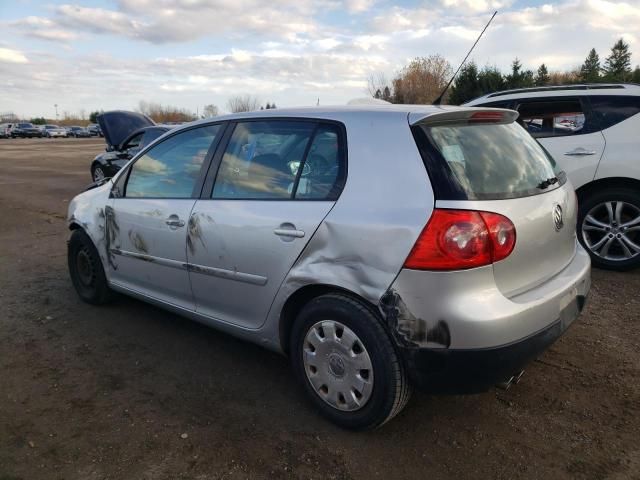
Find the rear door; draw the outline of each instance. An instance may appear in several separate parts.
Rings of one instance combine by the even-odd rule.
[[[155,145],[135,161],[124,174],[128,178],[121,189],[119,180],[111,206],[106,212],[110,275],[112,282],[147,296],[191,310],[195,309],[186,263],[187,222],[203,183],[206,167],[214,150],[221,125],[208,125],[182,131]]]
[[[240,122],[234,125],[228,142],[216,155],[201,199],[197,201],[189,220],[187,244],[187,255],[190,268],[190,279],[198,312],[221,321],[252,329],[259,328],[264,322],[271,304],[285,276],[337,199],[346,178],[346,147],[343,128],[339,124],[300,120],[271,119]]]
[[[579,97],[549,97],[517,101],[515,107],[520,114],[519,121],[523,123],[531,135],[539,141],[562,167],[566,172],[574,187],[577,188],[593,180],[605,148],[605,139],[601,132],[597,121],[594,117],[586,100]]]

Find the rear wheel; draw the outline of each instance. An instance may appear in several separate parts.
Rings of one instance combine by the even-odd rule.
[[[640,266],[640,193],[634,190],[622,188],[613,188],[596,193],[581,200],[578,223],[578,237],[582,244],[590,253],[594,266],[606,269],[623,271]]]
[[[93,304],[103,304],[108,302],[112,296],[106,278],[100,257],[93,243],[86,233],[81,230],[74,230],[68,244],[68,266],[72,282],[79,296],[86,302]]]
[[[290,347],[292,367],[297,378],[312,401],[325,417],[343,428],[358,430],[377,428],[402,411],[410,396],[411,390],[404,367],[378,317],[364,304],[348,296],[340,294],[327,294],[314,299],[301,310],[293,327]]]

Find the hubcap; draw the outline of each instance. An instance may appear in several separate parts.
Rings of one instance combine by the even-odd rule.
[[[370,398],[373,388],[373,369],[371,360],[365,346],[354,332],[346,326],[339,322],[331,320],[326,320],[314,324],[309,330],[305,338],[303,349],[303,360],[306,374],[309,381],[316,392],[326,403],[339,410],[346,411],[354,411],[363,407]]]
[[[89,254],[84,248],[77,253],[76,261],[78,277],[82,284],[88,287],[92,286],[94,277],[94,272],[93,265],[90,259]]]
[[[95,181],[97,182],[103,180],[105,177],[104,173],[100,167],[96,167],[94,170],[94,174],[93,176]]]
[[[585,245],[597,256],[610,261],[624,261],[637,257],[640,253],[640,208],[632,204],[620,201],[612,201],[598,204],[588,212],[583,221],[582,228],[582,234]]]

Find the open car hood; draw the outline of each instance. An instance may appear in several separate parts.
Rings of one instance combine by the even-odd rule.
[[[97,120],[104,135],[105,140],[109,149],[117,150],[130,134],[143,127],[152,126],[156,123],[145,115],[137,112],[121,111],[110,111],[98,115]]]

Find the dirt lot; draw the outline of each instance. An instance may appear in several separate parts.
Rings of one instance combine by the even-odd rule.
[[[284,358],[134,300],[121,297],[111,306],[99,308],[80,303],[67,276],[65,215],[68,201],[89,182],[89,160],[104,147],[99,140],[0,140],[0,452],[0,480],[55,479],[386,478],[640,478],[640,271],[624,274],[594,271],[591,299],[582,317],[558,343],[529,367],[521,383],[507,391],[495,390],[480,395],[437,397],[417,394],[401,415],[378,431],[358,434],[339,430],[317,416],[294,383]]]

